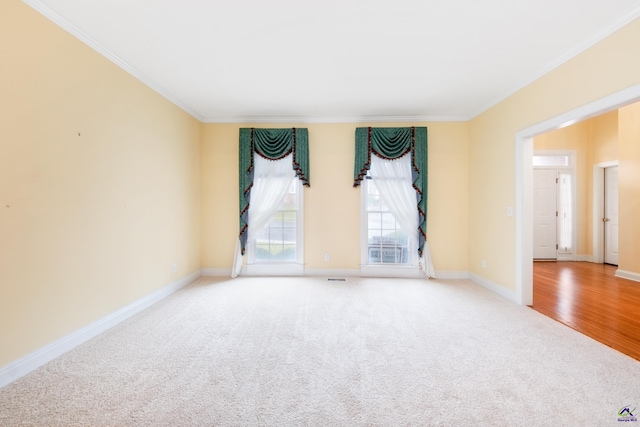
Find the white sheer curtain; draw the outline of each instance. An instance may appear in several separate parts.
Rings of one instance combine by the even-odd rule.
[[[416,192],[412,185],[413,183],[411,161],[411,152],[399,158],[392,160],[382,159],[372,153],[371,158],[371,165],[368,174],[372,179],[379,191],[382,199],[398,223],[401,229],[412,240],[414,249],[418,240],[417,236],[419,223],[419,217],[417,209],[417,199]],[[425,242],[422,256],[419,260],[419,266],[427,277],[436,277],[427,242]]]
[[[293,180],[296,176],[292,166],[292,154],[278,160],[268,160],[254,152],[254,176],[249,203],[248,218],[248,230],[247,247],[267,225],[270,220],[275,214],[279,206],[283,200]],[[237,277],[242,267],[242,257],[240,243],[238,240],[232,272],[232,278]]]

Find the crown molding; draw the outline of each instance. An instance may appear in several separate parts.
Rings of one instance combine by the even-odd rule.
[[[508,90],[502,95],[495,98],[469,117],[470,120],[478,116],[516,93],[553,70],[562,65],[619,30],[634,20],[640,17],[640,5],[621,18],[614,21],[605,27],[562,55],[534,74],[517,85]]]
[[[344,116],[346,117],[335,116],[301,117],[287,116],[277,117],[262,117],[258,116],[252,117],[205,117],[203,123],[209,123],[226,124],[231,123],[246,124],[250,123],[263,124],[312,123],[385,123],[400,122],[404,123],[431,122],[464,122],[470,120],[470,117],[465,116],[431,115],[426,115],[422,116]]]
[[[21,0],[25,3],[66,31],[87,45],[94,50],[114,63],[125,71],[196,119],[202,122],[204,118],[200,114],[164,88],[132,66],[109,49],[91,37],[41,0]]]

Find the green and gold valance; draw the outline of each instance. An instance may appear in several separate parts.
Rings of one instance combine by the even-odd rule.
[[[247,220],[249,207],[251,189],[253,185],[253,158],[254,152],[267,159],[279,160],[293,153],[292,167],[298,177],[305,186],[309,186],[308,134],[308,130],[303,128],[266,129],[254,128],[241,128],[239,132],[239,181],[240,239],[242,255],[244,253],[247,240],[248,224]]]
[[[391,160],[396,159],[410,152],[413,171],[413,186],[417,194],[417,210],[419,215],[418,248],[419,255],[422,255],[424,244],[427,238],[426,229],[427,199],[428,167],[428,160],[427,127],[408,127],[386,128],[362,127],[356,129],[355,144],[354,187],[359,186],[362,180],[366,176],[371,164],[371,157],[372,153],[384,159]]]

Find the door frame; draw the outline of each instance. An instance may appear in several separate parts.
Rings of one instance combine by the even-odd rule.
[[[613,110],[640,100],[640,83],[628,88],[604,97],[585,105],[516,132],[515,137],[515,146],[516,156],[515,160],[516,236],[516,259],[515,296],[517,304],[528,305],[533,304],[533,168],[532,164],[533,146],[533,137],[537,135],[574,124],[578,122]]]
[[[593,244],[592,251],[593,255],[592,262],[597,263],[604,263],[604,224],[602,220],[602,216],[604,211],[604,170],[609,167],[619,166],[619,161],[611,161],[595,164],[593,167],[593,205],[592,218]]]

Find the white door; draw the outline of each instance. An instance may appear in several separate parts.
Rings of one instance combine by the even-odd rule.
[[[605,254],[604,261],[608,264],[618,265],[618,185],[618,166],[605,168],[604,172],[605,180],[605,205],[603,221],[604,221],[604,230]]]
[[[533,213],[534,219],[533,241],[534,245],[533,250],[533,259],[557,259],[557,171],[554,169],[534,169],[534,190]]]

